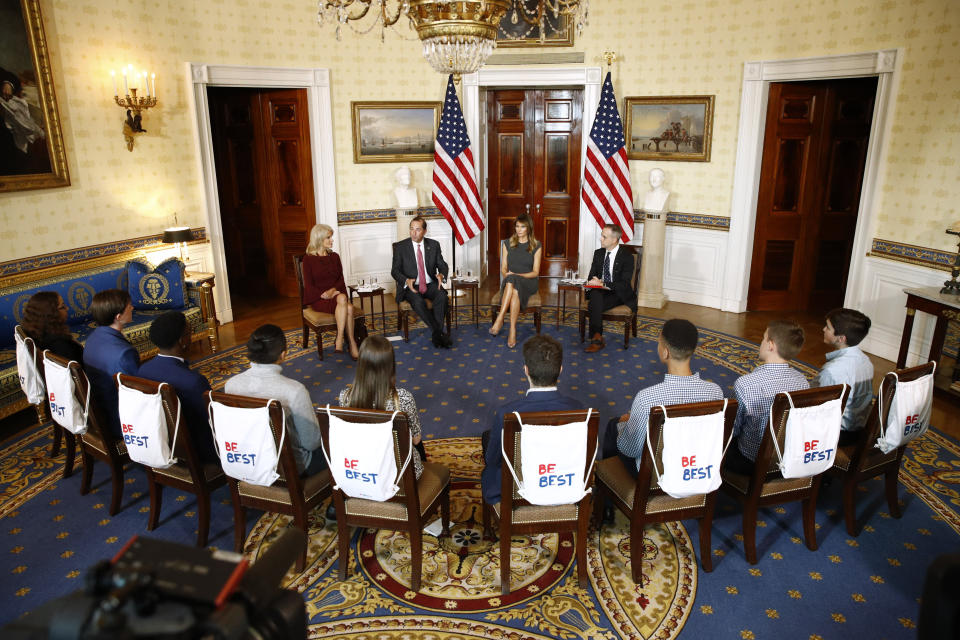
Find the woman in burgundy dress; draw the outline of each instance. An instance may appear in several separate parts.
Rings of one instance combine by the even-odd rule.
[[[343,353],[344,332],[347,338],[351,357],[356,360],[359,353],[354,338],[354,308],[347,296],[340,256],[331,250],[333,245],[333,229],[325,224],[317,224],[311,229],[307,251],[303,261],[304,303],[309,305],[315,311],[334,314],[336,319],[337,333],[334,352]]]

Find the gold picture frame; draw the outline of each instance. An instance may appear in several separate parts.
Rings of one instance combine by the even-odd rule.
[[[0,6],[0,41],[7,44],[0,56],[0,118],[3,122],[0,134],[0,192],[7,192],[68,186],[70,180],[48,50],[44,32],[39,0],[20,0],[18,16],[16,4],[7,2]]]
[[[528,23],[518,12],[517,6],[513,5],[506,13],[500,21],[496,42],[497,48],[558,47],[569,47],[574,45],[574,28],[569,15],[561,14],[555,17],[549,9],[544,9],[545,13],[544,28],[545,26],[544,42],[540,41],[540,25]],[[531,12],[535,13],[537,6],[537,0],[523,0],[526,7],[528,19]]]
[[[441,113],[442,103],[429,101],[351,101],[354,163],[376,163],[432,161],[434,157],[434,144]]]
[[[711,95],[687,96],[625,97],[625,134],[628,158],[640,160],[655,160],[709,162],[711,157],[712,125],[715,96]]]

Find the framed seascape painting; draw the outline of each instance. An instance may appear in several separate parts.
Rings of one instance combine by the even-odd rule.
[[[68,186],[70,183],[50,65],[38,0],[0,0],[0,192]]]
[[[354,157],[354,163],[433,161],[434,157],[434,143],[442,106],[441,102],[355,102],[351,102]]]
[[[625,107],[626,120],[625,126],[629,158],[643,160],[671,160],[705,162],[710,161],[714,96],[627,97]]]
[[[570,17],[562,14],[555,16],[547,7],[539,7],[543,12],[544,31],[542,43],[538,12],[539,0],[524,0],[514,4],[501,19],[496,40],[497,48],[555,46],[572,46],[574,42]]]

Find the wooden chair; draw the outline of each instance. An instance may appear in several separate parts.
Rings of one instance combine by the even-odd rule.
[[[416,316],[410,303],[405,300],[398,302],[398,331],[402,331],[405,342],[409,342],[409,325],[410,323],[409,316],[412,315]],[[451,330],[451,305],[448,297],[448,303],[445,312],[445,317],[447,332],[449,334]],[[432,301],[425,299],[424,301],[428,310],[432,311],[433,307]]]
[[[519,495],[517,486],[507,465],[503,463],[501,471],[501,503],[493,505],[482,502],[483,529],[485,533],[489,533],[491,516],[499,521],[500,564],[501,572],[501,592],[505,595],[510,592],[510,564],[511,538],[514,534],[574,532],[579,587],[584,588],[588,586],[586,555],[587,533],[591,514],[593,494],[589,492],[575,504],[549,506],[533,505]],[[522,427],[513,413],[504,416],[503,435],[503,451],[512,457],[510,462],[522,482],[521,453]],[[586,420],[588,410],[519,413],[524,424],[559,425]],[[593,410],[588,421],[587,446],[584,472],[589,474],[586,478],[585,486],[592,487],[594,471],[591,467],[598,445],[599,414]]]
[[[722,489],[743,504],[743,533],[746,558],[750,564],[757,564],[756,543],[757,516],[760,507],[802,500],[804,536],[807,548],[813,551],[817,550],[815,519],[816,502],[822,474],[803,478],[784,479],[780,473],[770,429],[765,428],[758,451],[754,472],[749,476],[722,469],[723,480]],[[839,398],[844,407],[849,394],[849,386],[845,391],[842,384],[793,392],[790,395],[796,408],[811,407]],[[774,400],[771,419],[779,447],[782,452],[790,406],[786,394],[778,393]]]
[[[131,461],[123,441],[109,430],[107,421],[102,408],[94,395],[90,391],[90,383],[79,363],[71,362],[47,351],[44,357],[63,367],[69,367],[74,384],[74,391],[77,402],[84,404],[89,394],[89,404],[87,424],[87,432],[79,437],[83,467],[81,486],[81,495],[87,495],[90,489],[95,459],[108,465],[111,471],[112,492],[109,514],[114,515],[118,512],[122,498],[124,479],[124,466]]]
[[[69,477],[72,473],[76,451],[76,441],[73,435],[54,421],[52,422],[53,440],[51,446],[50,457],[55,457],[59,454],[62,440],[65,445],[66,451],[65,465],[63,472],[63,478]],[[17,325],[14,332],[22,339],[27,350],[42,380],[44,376],[44,368],[42,355],[37,348],[32,338],[26,335],[21,326]],[[38,419],[38,424],[42,424],[49,420],[48,399],[34,406]]]
[[[349,546],[351,538],[349,526],[405,531],[410,538],[411,558],[411,590],[419,592],[422,572],[422,530],[439,508],[443,526],[441,536],[449,536],[450,504],[449,490],[450,474],[448,467],[424,461],[421,479],[416,479],[414,465],[411,460],[398,483],[400,489],[397,494],[385,502],[349,497],[340,489],[333,489],[333,502],[336,511],[339,546],[339,580],[345,581],[349,574]],[[393,439],[397,470],[401,469],[412,444],[406,415],[399,411],[393,421]],[[364,423],[385,423],[393,412],[347,408],[331,408],[329,412],[347,422],[356,423],[359,430]],[[330,424],[326,410],[319,410],[317,414],[325,450],[330,452]]]
[[[300,300],[302,320],[302,347],[307,348],[309,341],[309,333],[311,328],[316,335],[319,360],[323,360],[323,352],[322,337],[323,333],[337,331],[336,319],[334,314],[315,311],[308,305],[304,304],[304,290],[302,266],[304,254],[293,255],[293,259],[297,281]],[[355,325],[359,324],[365,326],[366,321],[364,311],[353,304]]]
[[[631,329],[635,339],[637,335],[637,310],[632,310],[626,305],[618,305],[604,312],[602,317],[603,321],[622,322],[624,331],[624,349],[628,348]],[[630,281],[632,290],[637,291],[642,259],[642,247],[621,244],[619,250],[625,250],[631,252],[634,257],[634,266]],[[581,344],[585,341],[586,325],[589,313],[587,296],[583,295],[579,312],[579,327]]]
[[[637,477],[633,478],[619,457],[612,457],[598,462],[594,514],[599,522],[607,496],[626,515],[630,523],[632,579],[637,585],[642,583],[643,531],[648,523],[677,521],[692,518],[698,519],[701,564],[705,572],[712,572],[711,538],[713,514],[718,491],[678,499],[672,497],[659,488],[654,463],[662,475],[664,467],[662,460],[664,415],[661,407],[654,407],[649,411],[648,430],[655,457],[651,458],[650,452],[645,444]],[[671,418],[714,414],[723,411],[724,401],[712,401],[668,406],[668,414]],[[727,443],[732,432],[738,405],[736,400],[729,400],[725,411],[723,429],[723,443]],[[720,473],[719,467],[713,472]]]
[[[207,545],[210,520],[210,494],[226,482],[226,476],[219,464],[203,464],[193,442],[191,427],[206,428],[208,425],[188,425],[181,412],[179,428],[175,427],[180,403],[175,389],[169,384],[164,384],[120,373],[120,382],[126,387],[151,395],[160,394],[164,410],[168,435],[175,430],[177,435],[173,450],[178,462],[163,469],[145,466],[150,494],[150,512],[147,529],[152,532],[158,525],[161,511],[163,486],[169,486],[195,495],[197,499],[197,509],[199,520],[197,542],[199,548]]]
[[[284,438],[281,446],[281,435],[284,423],[281,405],[278,401],[209,391],[204,393],[208,402],[214,401],[232,407],[246,409],[269,407],[269,427],[273,435],[275,444],[279,449],[279,460],[276,471],[281,476],[272,486],[261,486],[229,478],[234,515],[234,550],[242,553],[246,527],[246,508],[253,508],[292,516],[295,527],[308,534],[308,513],[320,505],[330,495],[331,487],[329,469],[307,477],[301,477],[298,471],[289,437]],[[302,571],[306,567],[307,550],[305,546],[295,565],[296,571]],[[312,455],[323,455],[318,450]]]
[[[908,382],[929,374],[934,370],[934,363],[929,363],[896,371],[896,376],[888,372],[881,382],[878,395],[880,400],[874,404],[858,441],[853,444],[839,448],[831,474],[840,476],[843,480],[843,498],[846,529],[849,535],[856,537],[860,531],[856,521],[856,489],[858,484],[875,476],[884,475],[886,497],[890,514],[896,518],[901,518],[901,513],[898,501],[898,474],[907,444],[885,454],[874,446],[881,434],[881,417],[885,424],[898,380]],[[883,407],[884,416],[879,415],[879,406]]]

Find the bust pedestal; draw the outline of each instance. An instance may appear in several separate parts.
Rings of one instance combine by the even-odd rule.
[[[643,250],[640,277],[638,288],[638,306],[659,309],[665,305],[666,299],[663,293],[663,269],[664,259],[666,211],[644,211],[643,240],[642,244]]]

